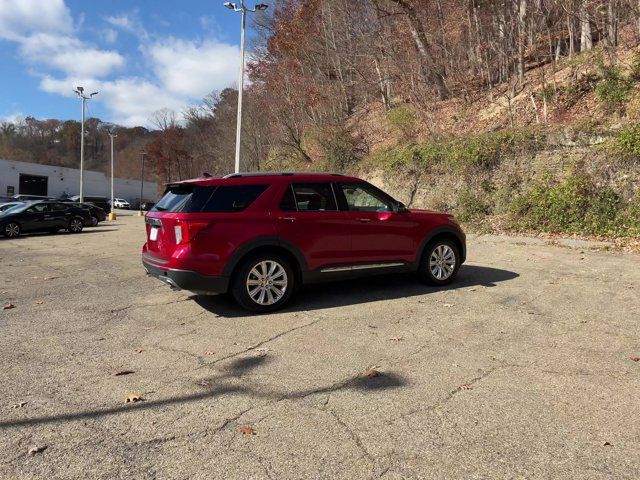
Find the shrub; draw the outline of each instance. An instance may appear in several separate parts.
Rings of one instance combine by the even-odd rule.
[[[630,71],[629,78],[634,81],[640,81],[640,51],[636,51],[633,56],[632,61],[630,67]]]
[[[456,214],[460,221],[464,223],[475,224],[481,223],[486,216],[491,214],[491,204],[488,200],[487,195],[483,193],[477,193],[466,189],[460,191],[457,198],[457,205]]]
[[[324,148],[324,155],[326,166],[333,170],[344,171],[359,161],[361,153],[356,141],[349,130],[345,128],[334,128],[327,132],[327,140],[323,142]]]
[[[640,124],[631,124],[615,132],[604,144],[604,148],[607,153],[616,160],[623,161],[638,162],[640,158]]]
[[[610,111],[620,110],[630,97],[633,86],[632,81],[622,76],[618,67],[614,66],[602,66],[601,71],[603,79],[596,87],[596,95],[605,108]]]
[[[572,174],[557,184],[548,179],[537,182],[523,194],[515,198],[510,207],[510,225],[518,230],[541,231],[552,233],[577,233],[599,235],[627,235],[637,229],[639,220],[632,221],[629,207],[624,205],[619,195],[610,187],[598,187],[590,176],[583,174]]]
[[[387,114],[386,118],[390,126],[398,130],[402,136],[404,140],[410,140],[416,137],[417,131],[417,115],[414,111],[404,106],[399,106],[390,110]]]

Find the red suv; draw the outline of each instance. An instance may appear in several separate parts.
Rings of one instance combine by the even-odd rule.
[[[445,285],[453,280],[466,255],[465,234],[450,214],[408,209],[378,188],[360,179],[336,174],[288,173],[258,173],[254,174],[234,174],[221,178],[204,177],[168,185],[165,195],[146,216],[147,241],[142,250],[142,262],[147,272],[175,288],[202,294],[232,293],[241,306],[254,312],[267,312],[283,307],[300,284],[357,276],[396,272],[416,272],[421,280],[434,285]]]

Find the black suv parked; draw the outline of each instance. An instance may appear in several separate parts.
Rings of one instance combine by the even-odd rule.
[[[69,203],[42,201],[19,205],[0,213],[0,230],[7,238],[14,238],[25,232],[48,231],[52,233],[65,229],[71,233],[80,233],[85,225],[90,225],[92,221],[89,210]]]

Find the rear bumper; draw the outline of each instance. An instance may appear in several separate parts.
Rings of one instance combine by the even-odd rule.
[[[190,291],[197,294],[215,294],[226,293],[228,289],[229,277],[210,276],[204,275],[194,271],[174,269],[158,266],[142,258],[142,263],[148,275],[155,277],[167,284],[174,289],[180,289]]]

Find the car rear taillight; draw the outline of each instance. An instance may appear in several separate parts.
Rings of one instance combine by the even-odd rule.
[[[174,233],[176,241],[176,244],[184,244],[188,243],[203,229],[209,226],[210,222],[206,221],[199,221],[177,220],[174,229]]]

